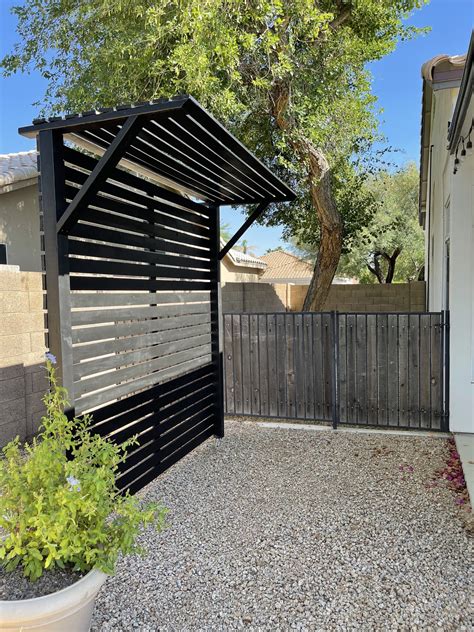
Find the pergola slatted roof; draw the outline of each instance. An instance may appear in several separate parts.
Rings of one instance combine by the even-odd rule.
[[[295,198],[290,188],[277,177],[190,96],[181,96],[171,99],[164,99],[150,103],[125,106],[73,115],[35,120],[32,126],[21,128],[20,133],[29,137],[35,136],[43,130],[58,130],[80,146],[102,154],[110,147],[129,118],[138,116],[140,125],[120,160],[129,167],[135,166],[159,177],[162,181],[206,202],[217,205],[267,203],[289,201]]]

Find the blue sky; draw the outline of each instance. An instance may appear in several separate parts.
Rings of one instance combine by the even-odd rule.
[[[421,99],[420,69],[423,62],[438,54],[445,53],[452,55],[466,53],[474,20],[474,0],[432,0],[430,4],[413,14],[407,23],[417,26],[431,26],[431,32],[412,41],[399,43],[397,50],[382,60],[370,65],[373,76],[373,92],[378,98],[378,105],[383,111],[380,115],[381,130],[387,138],[388,144],[399,150],[395,160],[399,163],[419,160],[419,134]],[[30,123],[37,113],[38,108],[32,105],[36,101],[41,101],[46,83],[35,73],[28,75],[18,75],[8,78],[0,78],[0,153],[22,151],[34,148],[34,142],[20,137],[17,132],[18,127]],[[0,57],[9,52],[16,40],[15,19],[8,10],[19,1],[0,0]],[[254,226],[245,234],[248,243],[256,246],[256,254],[263,254],[267,249],[281,244],[281,229]],[[222,211],[222,221],[228,223],[234,231],[244,222],[244,215],[225,207]]]

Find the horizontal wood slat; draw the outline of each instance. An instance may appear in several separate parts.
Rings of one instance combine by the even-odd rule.
[[[73,308],[108,307],[114,307],[144,305],[188,304],[209,302],[210,298],[209,292],[195,292],[175,293],[171,294],[165,293],[150,293],[146,292],[136,293],[127,293],[116,292],[112,293],[73,293],[71,296],[71,304]]]
[[[210,270],[210,263],[209,259],[194,258],[177,255],[164,254],[159,252],[152,252],[142,249],[122,248],[89,242],[70,240],[69,245],[69,255],[80,255],[78,256],[113,260],[149,263],[156,266],[157,272],[161,271],[163,266],[175,268],[190,268]]]
[[[123,338],[117,338],[107,341],[100,341],[89,344],[73,347],[73,353],[74,363],[76,364],[84,360],[88,360],[109,354],[135,350],[151,346],[157,346],[168,344],[172,347],[177,344],[182,343],[184,344],[190,339],[204,335],[211,335],[210,324],[203,324],[179,329],[175,329]]]
[[[172,227],[167,228],[161,225],[155,224],[137,219],[133,209],[127,209],[127,214],[118,214],[121,207],[117,204],[113,205],[103,198],[104,204],[96,204],[97,208],[88,207],[82,211],[80,221],[112,228],[120,229],[126,232],[135,233],[145,236],[153,236],[171,243],[167,249],[172,252],[172,242],[182,243],[198,247],[206,248],[210,248],[210,241],[208,237],[200,236],[193,231],[191,224],[189,232],[178,231]],[[77,234],[77,223],[69,232],[73,236]],[[94,239],[92,230],[89,228],[90,239]],[[157,242],[156,249],[162,250]],[[112,207],[117,209],[116,213]],[[107,206],[111,207],[110,212]]]
[[[73,311],[71,316],[72,326],[82,326],[94,324],[151,319],[169,317],[179,317],[192,314],[208,314],[210,309],[209,303],[190,303],[192,304],[162,305],[155,305],[147,307],[131,307],[108,309],[90,309],[86,311]]]
[[[93,390],[97,390],[114,384],[145,375],[147,373],[154,373],[162,369],[167,369],[184,362],[195,359],[210,353],[210,346],[206,344],[187,350],[167,355],[162,355],[156,358],[128,366],[120,365],[122,368],[105,373],[95,373],[80,380],[75,383],[75,393],[79,395]],[[117,354],[116,358],[122,357]]]
[[[85,327],[72,330],[72,338],[73,344],[90,342],[131,336],[164,331],[180,329],[200,324],[206,324],[211,322],[211,316],[207,314],[195,314],[191,315],[184,315],[179,318],[163,318],[110,325],[103,325],[95,327]]]
[[[127,186],[139,191],[143,191],[147,197],[154,198],[159,198],[169,202],[179,208],[182,207],[189,210],[203,214],[208,217],[212,215],[213,209],[202,203],[196,202],[177,193],[172,192],[157,185],[150,181],[118,168],[115,168],[111,173],[110,179],[122,183]],[[65,162],[87,170],[92,172],[98,160],[72,148],[64,147],[64,156]]]
[[[91,360],[74,366],[74,379],[77,380],[105,371],[115,368],[123,367],[132,364],[139,363],[159,357],[168,357],[174,360],[179,352],[196,348],[200,348],[211,343],[211,334],[204,335],[188,338],[171,343],[167,342],[153,346],[149,346],[138,349]]]
[[[184,362],[170,368],[157,371],[140,378],[135,379],[125,383],[117,385],[102,391],[95,392],[78,397],[76,401],[76,408],[79,413],[87,412],[113,401],[118,398],[126,396],[136,392],[141,389],[157,384],[163,381],[183,374],[193,369],[210,363],[212,359],[211,355],[203,355],[203,356]]]
[[[72,236],[94,241],[91,243],[102,242],[107,242],[111,244],[117,244],[145,249],[160,251],[170,255],[187,255],[193,257],[198,257],[206,259],[210,259],[210,246],[208,243],[206,247],[196,246],[171,241],[175,236],[168,236],[168,240],[156,237],[119,230],[111,230],[98,226],[80,222],[71,229],[70,233]]]

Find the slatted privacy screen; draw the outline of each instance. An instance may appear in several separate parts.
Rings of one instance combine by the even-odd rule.
[[[371,426],[443,430],[447,428],[445,381],[445,329],[442,313],[402,314],[347,314],[332,313],[224,314],[224,365],[226,414],[315,420],[327,422]]]
[[[296,199],[293,191],[264,165],[189,94],[154,101],[123,105],[34,121],[33,125],[21,128],[19,133],[38,140],[41,203],[44,231],[49,343],[51,352],[57,356],[57,374],[70,395],[69,415],[92,412],[95,429],[117,441],[138,434],[139,442],[127,460],[118,485],[135,491],[212,434],[223,437],[223,387],[219,308],[220,260],[227,250],[220,247],[219,214],[222,204],[250,205],[247,219],[226,246],[230,247],[269,205]]]

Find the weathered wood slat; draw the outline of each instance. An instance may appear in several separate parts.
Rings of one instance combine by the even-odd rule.
[[[357,398],[357,375],[356,352],[356,318],[355,314],[348,314],[346,317],[346,335],[347,357],[347,413],[350,423],[354,424],[358,421]]]
[[[324,403],[324,383],[323,352],[322,319],[322,314],[318,313],[313,315],[313,348],[315,368],[314,371],[315,380],[314,384],[315,412],[315,416],[317,420],[325,420],[326,418]]]
[[[266,315],[268,350],[267,356],[268,366],[268,416],[278,416],[278,385],[277,381],[278,377],[277,366],[277,341],[276,322],[274,313]]]
[[[356,328],[356,392],[357,420],[359,424],[367,424],[368,407],[367,386],[367,337],[366,320],[364,314],[357,314],[355,326]]]
[[[206,345],[210,346],[211,338],[210,334],[209,334],[178,340],[173,343],[167,342],[153,346],[149,346],[138,349],[107,356],[95,359],[75,365],[74,370],[74,379],[79,380],[95,374],[115,368],[124,367],[130,364],[140,363],[163,355],[172,356],[178,352]]]
[[[71,304],[73,309],[81,308],[118,307],[141,305],[166,305],[171,304],[182,305],[189,305],[195,303],[208,303],[210,298],[209,292],[191,292],[175,293],[171,294],[167,293],[132,292],[128,293],[115,292],[111,293],[76,293],[71,294]]]
[[[295,382],[296,378],[295,363],[295,318],[294,314],[285,314],[285,321],[286,343],[286,368],[287,390],[287,411],[286,415],[291,418],[296,418],[296,391]]]
[[[367,384],[368,400],[367,423],[370,425],[377,425],[378,421],[378,373],[377,350],[377,316],[370,313],[367,317]]]
[[[387,348],[388,368],[388,387],[387,394],[388,424],[391,426],[398,426],[399,420],[399,369],[398,362],[399,358],[398,349],[398,342],[399,338],[398,331],[398,314],[388,314]]]
[[[378,408],[379,412],[378,419],[378,425],[388,426],[388,362],[387,351],[388,339],[387,314],[377,314],[377,351],[378,373]]]
[[[152,252],[136,248],[124,248],[71,239],[69,243],[69,254],[78,256],[121,261],[128,261],[138,263],[147,263],[154,264],[157,268],[158,272],[156,276],[160,276],[159,272],[162,267],[183,268],[201,269],[210,270],[210,261],[205,259],[186,257],[179,255],[175,256],[156,252]]]
[[[251,413],[257,415],[261,415],[260,400],[260,385],[259,362],[258,328],[258,315],[252,314],[249,318],[249,329],[250,375],[251,391],[250,395],[251,405]]]
[[[117,399],[135,393],[141,389],[146,388],[159,383],[164,380],[170,379],[207,364],[211,362],[211,355],[205,355],[169,368],[154,372],[145,376],[119,385],[115,385],[111,388],[89,394],[85,394],[76,401],[76,409],[79,414],[91,411],[96,408],[112,402]]]
[[[79,346],[73,347],[73,359],[75,365],[84,360],[91,360],[111,354],[137,350],[154,346],[158,347],[169,343],[171,348],[176,349],[176,345],[187,344],[190,339],[206,335],[209,336],[211,331],[209,323],[181,329],[175,329],[124,338],[117,338],[107,341],[101,341]]]
[[[275,314],[276,334],[276,350],[277,372],[277,398],[278,416],[283,417],[288,417],[287,395],[288,387],[288,380],[286,368],[287,362],[286,332],[285,327],[285,315],[281,314]]]
[[[324,313],[322,315],[322,332],[323,354],[324,387],[323,389],[324,397],[324,420],[330,420],[332,416],[332,369],[333,365],[332,338],[331,315],[332,314]]]
[[[132,379],[156,372],[162,369],[166,369],[171,368],[183,362],[199,358],[210,353],[209,345],[205,344],[186,350],[140,362],[127,367],[125,357],[124,364],[119,364],[117,369],[106,373],[87,373],[87,377],[82,378],[75,382],[75,391],[79,396],[88,393]],[[113,358],[120,359],[121,355],[119,354]],[[133,351],[132,357],[137,357]],[[103,362],[101,359],[98,364]]]
[[[105,323],[116,323],[125,321],[144,320],[159,318],[181,317],[186,315],[199,314],[210,314],[210,307],[209,303],[190,303],[188,304],[171,304],[147,306],[132,306],[123,308],[93,309],[82,311],[73,311],[71,315],[72,326],[84,326]]]
[[[210,248],[210,238],[195,235],[191,233],[192,226],[188,232],[178,231],[174,229],[152,224],[148,221],[141,221],[133,218],[137,217],[132,208],[128,215],[109,212],[105,207],[110,204],[104,202],[101,206],[97,204],[97,209],[89,207],[82,212],[81,217],[81,222],[112,228],[119,229],[128,233],[136,233],[146,237],[153,236],[164,241],[182,243],[197,247]],[[82,225],[78,223],[71,229],[70,234],[74,236],[81,236],[76,227]],[[91,231],[89,228],[89,236],[92,240]],[[118,205],[109,205],[111,206],[118,207]]]
[[[410,377],[409,364],[410,360],[409,353],[409,317],[405,314],[399,314],[398,340],[399,388],[399,425],[405,427],[409,427],[409,385]]]
[[[418,314],[410,314],[409,319],[409,365],[410,369],[409,378],[409,426],[413,428],[420,428],[420,423],[420,350],[419,346],[420,342],[420,336],[419,325],[420,323]]]
[[[154,235],[150,237],[148,234],[140,234],[142,231],[127,232],[126,230],[112,230],[95,225],[79,222],[71,230],[71,236],[92,241],[123,245],[138,248],[155,250],[173,255],[187,255],[193,257],[200,257],[206,259],[210,258],[209,243],[207,247],[200,245],[195,246],[192,244],[180,243],[180,240],[170,241],[174,238],[170,235],[166,235],[166,238],[161,238]],[[151,224],[147,224],[142,227],[145,231],[147,226]]]
[[[304,403],[305,407],[303,416],[307,419],[315,419],[314,404],[314,373],[313,352],[313,335],[312,330],[313,320],[311,314],[305,313],[302,316],[303,340],[302,338],[303,354],[302,362],[303,364]]]
[[[250,330],[249,315],[243,313],[240,317],[241,352],[242,356],[242,391],[243,414],[252,414],[251,402],[252,388],[250,361]]]
[[[443,370],[442,347],[442,341],[441,316],[438,314],[431,314],[430,344],[431,351],[430,374],[430,383],[431,387],[430,392],[430,424],[432,429],[441,430],[441,416],[443,408]]]
[[[232,332],[232,315],[226,314],[223,318],[224,340],[224,369],[225,391],[225,404],[227,414],[235,414],[235,401],[234,394],[235,390],[234,377],[234,361],[232,343],[233,343]]]
[[[341,423],[349,423],[348,395],[347,374],[348,370],[347,361],[347,342],[346,338],[347,326],[347,314],[338,314],[338,337],[339,341],[338,358],[338,376],[339,398],[339,418]]]
[[[259,373],[258,375],[260,394],[260,405],[259,414],[265,417],[269,415],[269,378],[268,355],[267,324],[267,314],[257,314],[258,326],[257,338],[258,346],[258,369]]]
[[[81,276],[76,275],[71,276],[70,283],[71,290],[90,291],[112,291],[116,290],[133,291],[162,291],[179,292],[189,290],[207,290],[211,287],[209,281],[189,280],[181,280],[177,279],[169,280],[165,280],[152,278],[129,278],[109,276]]]
[[[243,384],[242,361],[242,347],[241,324],[241,319],[239,314],[231,315],[232,331],[232,350],[234,365],[234,392],[235,414],[243,414],[244,410],[243,397]]]
[[[178,318],[157,318],[150,320],[127,322],[110,325],[106,324],[98,326],[85,327],[73,329],[72,334],[73,344],[104,341],[111,339],[164,331],[182,329],[200,324],[206,324],[211,322],[211,314],[192,314],[190,315],[184,315]]]
[[[419,319],[419,341],[420,357],[419,355],[420,368],[419,372],[420,380],[419,388],[420,394],[419,400],[420,404],[420,427],[426,429],[430,428],[430,412],[431,404],[430,400],[431,388],[431,377],[430,373],[431,357],[431,318],[429,314],[422,314]]]
[[[122,183],[138,191],[143,191],[147,198],[145,204],[149,203],[149,199],[158,198],[167,201],[176,206],[209,216],[211,212],[210,208],[202,203],[196,202],[177,193],[164,189],[150,181],[134,175],[116,167],[111,173],[110,180]],[[66,163],[78,166],[89,171],[92,171],[98,159],[73,149],[65,146],[64,149],[64,159]]]
[[[304,419],[306,410],[305,393],[306,395],[305,384],[304,351],[303,342],[304,333],[303,324],[303,319],[302,314],[294,314],[294,334],[295,340],[294,351],[295,361],[294,359],[295,379],[295,389],[296,407],[295,414],[297,418]]]

